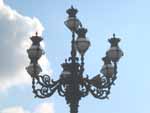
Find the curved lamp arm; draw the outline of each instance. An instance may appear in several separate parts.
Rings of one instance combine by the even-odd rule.
[[[60,85],[59,80],[55,81],[51,80],[49,76],[47,75],[45,75],[41,76],[41,75],[37,77],[33,77],[32,82],[32,86],[33,92],[35,95],[35,97],[44,98],[51,97],[49,96],[53,95],[54,92],[58,89],[59,85]]]
[[[114,68],[113,75],[111,77],[107,75],[102,75],[102,77],[99,73],[97,76],[95,76],[91,79],[88,78],[88,75],[86,78],[82,78],[81,86],[80,90],[82,98],[83,97],[87,96],[89,92],[95,97],[99,99],[103,99],[108,98],[108,96],[110,93],[111,86],[114,85],[114,81],[115,81],[117,77],[116,78],[117,72],[117,63],[115,62],[113,62],[114,67],[113,70]]]
[[[90,93],[95,97],[99,99],[103,99],[108,98],[108,96],[110,93],[110,88],[112,87],[109,86],[105,87],[102,85],[106,83],[102,83],[105,82],[105,81],[97,83],[99,82],[97,81],[95,81],[95,84],[93,80],[89,80],[88,78],[84,78],[82,85],[81,84],[82,87],[80,91],[81,91],[81,96],[84,97],[88,95]]]

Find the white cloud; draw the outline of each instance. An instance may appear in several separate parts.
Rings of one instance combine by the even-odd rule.
[[[4,4],[2,0],[0,0],[0,53],[1,51],[0,60],[0,64],[1,62],[0,69],[0,90],[5,90],[10,87],[22,84],[27,84],[31,83],[31,79],[30,77],[25,70],[25,68],[29,63],[29,61],[27,55],[26,50],[29,46],[31,43],[31,41],[29,39],[29,37],[33,35],[37,30],[41,36],[44,29],[42,25],[38,19],[34,17],[34,18],[27,17],[20,14],[16,11],[12,9],[8,6],[5,4]],[[45,71],[47,71],[48,67],[49,67],[47,58],[45,57],[47,56],[43,56],[40,61],[42,64],[40,65],[44,66]]]
[[[38,105],[34,108],[35,109],[31,111],[27,110],[20,106],[18,106],[6,108],[2,110],[0,110],[0,113],[54,113],[53,104],[51,103],[42,103]]]
[[[23,107],[18,106],[17,107],[13,107],[7,108],[2,110],[1,113],[30,113],[22,108]]]
[[[34,113],[54,113],[54,109],[52,108],[54,108],[52,103],[43,103],[39,105],[35,108]]]
[[[0,9],[3,5],[3,0],[0,0]]]

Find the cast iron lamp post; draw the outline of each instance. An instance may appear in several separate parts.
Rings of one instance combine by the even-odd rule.
[[[88,74],[85,78],[83,75],[84,69],[84,55],[90,45],[90,41],[87,39],[86,35],[87,29],[83,28],[81,23],[76,17],[77,10],[72,7],[71,8],[67,10],[67,12],[69,16],[67,20],[65,21],[65,25],[70,29],[72,33],[71,50],[71,56],[67,59],[61,65],[63,69],[62,74],[61,72],[59,80],[55,81],[48,76],[49,75],[41,75],[40,73],[42,70],[38,62],[39,59],[44,53],[40,46],[40,41],[44,40],[36,33],[36,35],[31,37],[32,43],[31,47],[27,50],[28,55],[30,60],[30,65],[26,68],[28,73],[31,75],[32,79],[32,84],[33,92],[35,95],[35,97],[44,98],[51,97],[56,90],[60,96],[65,97],[67,104],[69,104],[70,108],[70,113],[77,113],[78,111],[79,102],[81,98],[86,96],[90,93],[95,97],[99,99],[106,99],[110,93],[110,89],[117,77],[116,78],[117,70],[117,63],[119,60],[122,55],[123,57],[123,53],[121,50],[118,45],[120,39],[115,37],[114,33],[112,38],[107,41],[109,41],[111,45],[110,49],[106,52],[106,56],[102,58],[104,62],[104,64],[100,72],[103,73],[97,75],[90,79],[89,80]],[[77,51],[80,55],[80,63],[79,61],[79,57],[76,56]]]

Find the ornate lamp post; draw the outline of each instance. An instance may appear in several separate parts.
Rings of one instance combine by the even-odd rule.
[[[61,72],[59,80],[55,81],[52,79],[47,75],[41,75],[40,73],[42,70],[38,62],[39,59],[44,53],[40,46],[40,41],[44,40],[36,33],[36,35],[31,37],[32,43],[31,47],[27,50],[28,55],[30,60],[31,60],[30,65],[26,68],[27,72],[31,75],[32,79],[32,84],[33,92],[35,95],[35,97],[44,98],[51,97],[56,90],[60,96],[65,97],[67,103],[70,107],[70,113],[76,113],[78,112],[78,108],[79,102],[81,98],[86,96],[90,93],[95,97],[99,99],[106,99],[110,93],[111,86],[112,86],[117,77],[116,78],[117,70],[117,63],[119,60],[122,55],[123,57],[123,53],[121,50],[118,45],[120,39],[115,37],[114,33],[112,38],[107,41],[109,41],[111,45],[110,49],[106,52],[106,56],[102,58],[104,62],[104,64],[100,72],[103,73],[97,75],[90,79],[89,80],[88,74],[85,78],[83,75],[84,69],[84,55],[90,45],[90,41],[86,38],[86,35],[87,29],[83,28],[81,23],[76,17],[77,10],[72,7],[71,8],[67,10],[67,12],[69,16],[67,20],[65,21],[65,25],[70,29],[72,33],[71,52],[71,56],[67,59],[61,65],[63,69],[62,74]],[[80,63],[79,61],[79,57],[76,56],[77,51],[80,55]],[[77,39],[76,37],[77,34]]]

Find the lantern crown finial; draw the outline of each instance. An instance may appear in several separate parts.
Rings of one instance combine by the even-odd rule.
[[[86,37],[87,29],[85,28],[79,28],[77,31],[78,36],[81,37],[85,38]]]
[[[120,39],[118,37],[117,39],[115,33],[113,33],[113,37],[107,40],[110,42],[111,46],[111,47],[118,46],[118,44],[120,41]]]
[[[71,5],[71,9],[70,7],[66,12],[68,13],[69,17],[76,17],[76,15],[78,11],[78,10],[73,7],[73,5]]]
[[[38,32],[36,32],[35,35],[38,36]]]
[[[34,46],[35,45],[39,45],[39,43],[44,39],[42,37],[38,36],[38,32],[36,32],[34,37],[33,35],[30,39],[32,40]]]

